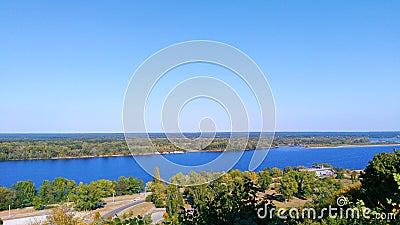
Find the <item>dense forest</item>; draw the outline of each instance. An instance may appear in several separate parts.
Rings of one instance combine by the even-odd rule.
[[[264,143],[259,143],[259,139],[256,133],[251,133],[249,138],[239,136],[231,139],[227,133],[221,133],[212,139],[206,138],[198,138],[196,134],[186,135],[187,138],[174,138],[172,143],[165,135],[159,134],[150,135],[151,145],[144,137],[137,137],[130,144],[130,150],[122,134],[115,134],[103,135],[99,134],[73,135],[24,135],[6,135],[0,136],[0,161],[8,160],[31,159],[47,159],[77,157],[88,157],[122,155],[128,155],[132,154],[137,155],[145,154],[164,153],[191,151],[251,150],[269,147],[271,140]],[[383,142],[371,143],[370,137],[379,137],[379,134],[359,133],[277,133],[272,143],[272,147],[285,146],[298,146],[311,147],[353,145],[379,144]],[[396,133],[385,134],[385,132],[382,137],[389,135],[399,137]],[[383,144],[392,144],[397,143],[388,141]]]

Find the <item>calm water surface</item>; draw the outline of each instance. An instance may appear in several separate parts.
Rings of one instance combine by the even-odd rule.
[[[0,185],[8,187],[20,180],[32,180],[38,188],[43,180],[47,179],[51,180],[57,177],[65,177],[79,182],[81,181],[85,183],[100,179],[116,179],[120,176],[131,176],[142,179],[146,182],[152,178],[136,163],[134,157],[109,157],[107,158],[69,159],[47,160],[36,160],[10,161],[0,162]],[[373,146],[370,147],[319,148],[311,149],[296,147],[282,147],[269,150],[268,156],[257,169],[257,171],[269,167],[274,167],[283,168],[286,166],[311,166],[313,162],[324,163],[329,163],[336,167],[340,167],[352,169],[364,169],[375,154],[382,152],[393,152],[394,146]],[[197,165],[207,162],[217,157],[222,153],[214,152],[200,152],[196,153],[190,153],[163,155],[168,159],[183,165]],[[246,151],[234,168],[241,170],[247,170],[248,164],[254,151]],[[174,174],[170,171],[161,171],[162,178],[167,179]],[[147,160],[156,160],[156,156],[138,156],[143,157]],[[241,154],[241,152],[229,152],[229,154]],[[220,171],[220,168],[214,168],[213,171]]]

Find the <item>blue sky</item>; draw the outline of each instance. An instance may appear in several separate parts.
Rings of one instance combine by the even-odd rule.
[[[125,90],[134,71],[145,59],[157,51],[169,45],[188,40],[204,39],[224,42],[240,49],[251,57],[262,69],[270,84],[275,97],[277,131],[347,131],[400,130],[400,91],[400,1],[262,1],[249,3],[242,1],[150,1],[143,2],[125,1],[0,1],[0,132],[122,132],[122,106]]]

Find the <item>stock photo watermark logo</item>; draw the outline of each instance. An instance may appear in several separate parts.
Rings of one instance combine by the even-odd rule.
[[[308,207],[300,208],[294,207],[288,208],[280,207],[278,208],[269,206],[268,204],[264,204],[264,207],[257,209],[257,214],[258,218],[263,219],[271,219],[276,216],[278,218],[283,220],[288,219],[298,220],[301,219],[313,219],[311,220],[321,219],[326,217],[333,218],[350,219],[361,220],[359,219],[371,220],[375,219],[376,220],[396,220],[396,214],[392,213],[378,213],[367,207],[350,207],[348,199],[342,196],[336,199],[336,206],[329,205],[326,207],[319,209],[318,210],[312,207]]]
[[[168,181],[168,177],[163,177],[163,172],[167,171],[169,175],[176,174],[180,172],[187,173],[191,171],[230,171],[243,156],[244,151],[238,151],[234,154],[227,153],[227,149],[242,150],[248,150],[247,145],[250,138],[255,139],[254,151],[248,163],[248,170],[252,171],[260,165],[267,155],[275,134],[275,106],[271,89],[263,73],[255,62],[243,52],[229,45],[220,42],[200,40],[184,42],[172,45],[159,51],[144,61],[134,73],[126,90],[123,108],[123,122],[125,139],[128,146],[137,163],[149,174],[154,176],[154,168],[158,167],[161,172],[161,179]],[[216,119],[211,115],[198,121],[200,135],[195,137],[189,137],[181,130],[180,115],[187,104],[198,98],[202,98],[213,101],[220,105],[229,117],[230,126],[228,131],[229,139],[221,154],[217,157],[193,166],[180,164],[159,153],[156,144],[150,135],[152,131],[148,129],[148,121],[161,117],[162,133],[179,152],[192,151],[186,146],[203,146],[199,151],[204,150],[204,143],[209,144],[215,139],[218,133],[216,126]],[[250,91],[257,103],[258,110],[249,112],[244,99],[236,88],[211,74],[199,76],[193,76],[181,82],[176,83],[172,89],[165,95],[156,97],[163,100],[160,112],[152,112],[150,117],[148,111],[149,97],[166,73],[182,66],[198,62],[212,64],[224,68],[235,74]],[[255,132],[251,132],[250,123],[254,114],[260,119],[257,125],[260,129]],[[149,149],[154,153],[151,160],[139,156],[144,148]],[[195,157],[187,160],[196,161]]]

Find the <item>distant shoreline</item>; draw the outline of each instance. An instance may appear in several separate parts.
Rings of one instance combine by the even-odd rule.
[[[335,148],[339,148],[356,147],[376,147],[393,146],[400,146],[400,143],[396,144],[371,144],[361,145],[363,144],[357,145],[347,145],[331,146],[324,146],[318,147],[316,146],[306,147],[304,148],[314,149]]]
[[[31,161],[38,160],[55,160],[72,159],[81,159],[98,158],[103,158],[114,157],[131,156],[128,154],[129,155],[121,154],[115,154],[111,155],[97,155],[89,156],[91,155],[85,156],[71,156],[61,157],[43,158],[37,158],[19,159],[11,159],[0,161],[0,162],[13,161],[24,161],[33,160]]]
[[[102,155],[98,155],[76,156],[57,157],[49,158],[39,158],[17,159],[11,159],[0,161],[1,162],[13,161],[48,160],[58,160],[79,159],[102,158],[116,157],[133,156],[147,156],[160,155],[179,154],[190,153],[199,152],[197,153],[204,152],[222,152],[225,150],[212,149],[214,150],[187,150],[186,152],[180,151],[160,153],[159,152],[151,153],[129,154],[124,154]],[[319,147],[315,146],[294,146],[286,145],[282,146],[272,147],[270,148],[277,148],[284,147],[286,148],[299,147],[312,150],[313,149],[344,148],[355,147],[375,147],[394,146],[392,147],[400,146],[400,143],[396,144],[378,144],[356,145],[350,145],[328,146],[323,146]],[[243,151],[252,151],[250,149]],[[236,150],[229,150],[233,152]]]

